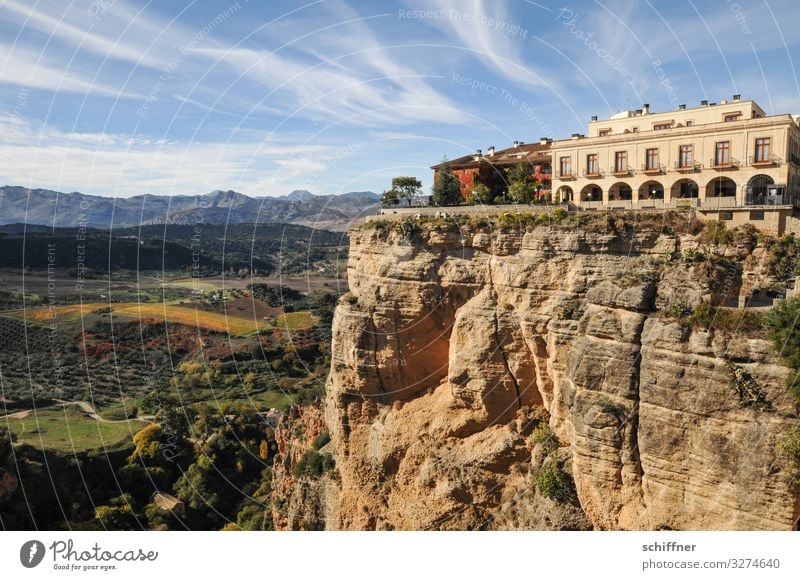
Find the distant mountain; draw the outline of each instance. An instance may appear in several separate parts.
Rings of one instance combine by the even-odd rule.
[[[286,199],[292,201],[301,201],[309,199],[314,197],[314,194],[306,190],[294,190],[288,194],[280,197],[280,199]]]
[[[31,189],[15,186],[0,187],[0,224],[25,223],[61,227],[90,227],[103,229],[142,225],[169,224],[191,225],[201,223],[213,224],[264,223],[284,222],[343,232],[355,218],[373,213],[377,209],[379,196],[372,192],[353,192],[336,195],[316,195],[304,190],[296,190],[284,196],[255,198],[233,191],[218,191],[195,196],[140,195],[127,198],[115,198],[85,194],[77,192],[63,193],[41,189]]]

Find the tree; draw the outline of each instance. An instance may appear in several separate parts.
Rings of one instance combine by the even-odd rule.
[[[487,204],[492,202],[492,198],[491,191],[487,186],[482,183],[478,183],[473,189],[471,193],[473,203],[483,204]]]
[[[532,189],[532,185],[525,181],[514,181],[509,185],[508,196],[511,200],[517,203],[526,204],[530,203],[531,199]]]
[[[527,182],[532,172],[532,168],[530,164],[524,162],[520,162],[506,169],[506,177],[509,184],[516,182]]]
[[[461,202],[461,187],[458,179],[453,173],[449,165],[445,162],[442,168],[437,173],[435,182],[432,188],[432,202],[436,205],[442,206],[457,205]]]
[[[399,193],[394,188],[389,190],[385,190],[381,195],[380,202],[382,207],[388,207],[396,205],[399,203]]]
[[[531,165],[521,162],[514,165],[506,170],[506,177],[509,184],[507,196],[514,202],[526,204],[530,203],[534,188],[529,179],[531,172]]]
[[[410,176],[399,176],[392,179],[392,187],[391,191],[397,192],[398,198],[407,200],[409,207],[412,200],[420,195],[422,186],[421,182],[416,177]]]

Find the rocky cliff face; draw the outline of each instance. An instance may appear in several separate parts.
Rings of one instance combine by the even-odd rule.
[[[734,303],[745,279],[752,288],[756,275],[752,244],[742,243],[697,263],[662,260],[665,254],[699,246],[698,236],[659,226],[650,231],[619,222],[611,227],[506,227],[478,222],[459,226],[430,222],[403,234],[398,227],[364,227],[352,233],[348,272],[350,291],[337,308],[333,326],[333,358],[325,411],[337,465],[338,498],[326,517],[329,529],[790,529],[800,510],[800,502],[775,454],[776,441],[797,421],[795,402],[783,385],[789,370],[779,364],[764,336],[727,327],[689,325],[673,316],[704,303]],[[746,405],[732,386],[732,368],[749,373],[767,404]],[[547,492],[541,472],[548,463],[555,463],[563,477],[555,494]],[[552,431],[557,449],[546,451],[539,434]]]

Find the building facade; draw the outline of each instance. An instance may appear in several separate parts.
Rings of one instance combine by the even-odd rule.
[[[735,96],[731,102],[709,103],[703,100],[699,107],[688,109],[683,105],[671,112],[651,113],[647,104],[640,110],[624,112],[603,120],[593,117],[588,126],[588,136],[574,134],[572,138],[552,142],[551,149],[553,164],[553,189],[556,201],[566,201],[581,209],[653,209],[690,206],[711,217],[735,222],[776,218],[764,216],[764,212],[789,214],[800,198],[800,126],[790,114],[767,116],[755,102]],[[743,213],[752,209],[752,215]]]
[[[506,171],[515,165],[523,164],[530,169],[529,179],[543,185],[537,194],[543,197],[551,194],[551,162],[550,147],[552,140],[543,137],[538,143],[528,144],[517,141],[509,148],[498,150],[490,146],[485,155],[479,148],[474,154],[443,162],[432,167],[434,171],[434,182],[437,178],[438,173],[445,165],[449,166],[453,173],[458,178],[461,188],[462,199],[470,201],[472,190],[479,182],[486,186],[496,195],[502,195],[508,188]]]

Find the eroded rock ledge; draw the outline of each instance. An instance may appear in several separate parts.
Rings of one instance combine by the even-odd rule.
[[[779,363],[764,337],[714,329],[691,328],[664,315],[670,308],[731,301],[760,266],[753,247],[726,249],[729,268],[662,260],[663,254],[698,246],[698,239],[690,234],[638,231],[604,233],[552,227],[498,228],[424,226],[413,243],[389,228],[366,226],[352,232],[348,272],[351,291],[337,307],[333,327],[333,358],[324,411],[335,455],[338,499],[326,527],[344,529],[790,529],[800,512],[800,502],[775,454],[776,441],[797,421],[795,402],[783,385],[789,370]],[[536,491],[534,479],[544,460],[532,434],[539,421],[548,424],[558,441],[557,459],[574,481],[574,500],[548,499]],[[760,385],[773,408],[760,410],[743,406],[733,390],[727,360],[745,368]]]

